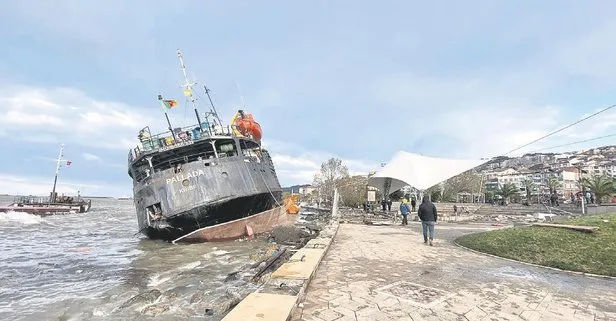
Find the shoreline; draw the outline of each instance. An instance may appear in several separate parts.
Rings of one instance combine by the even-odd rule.
[[[267,320],[286,320],[291,316],[305,296],[305,292],[337,233],[340,224],[335,218],[330,218],[317,235],[300,248],[285,262],[278,266],[276,270],[272,272],[262,286],[247,296],[224,316],[223,321],[242,321],[257,318]]]

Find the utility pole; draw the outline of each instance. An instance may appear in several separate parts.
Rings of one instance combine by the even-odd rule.
[[[578,176],[579,174],[578,181],[579,187],[582,194],[581,197],[581,201],[582,215],[584,215],[586,214],[585,207],[585,198],[583,186],[582,181],[582,168],[579,164],[576,168],[578,169]]]

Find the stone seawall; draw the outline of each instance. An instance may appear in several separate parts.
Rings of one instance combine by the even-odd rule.
[[[339,224],[337,220],[332,219],[319,234],[316,238],[311,240],[302,248],[297,251],[289,260],[274,271],[270,278],[260,289],[244,298],[237,306],[226,315],[223,321],[248,321],[252,320],[269,321],[284,321],[289,319],[296,307],[297,303],[302,300],[306,289],[314,275],[321,261],[327,252],[338,230]]]

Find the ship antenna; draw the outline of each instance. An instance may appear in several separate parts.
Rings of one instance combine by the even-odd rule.
[[[185,64],[184,66],[183,56],[180,50],[181,49],[177,49],[177,54],[180,62],[180,66],[183,74],[185,83],[180,87],[184,87],[184,94],[191,102],[193,106],[194,110],[199,126],[200,131],[202,131],[202,124],[199,115],[196,103],[195,104],[195,99],[192,93],[192,86],[197,83],[190,83],[188,79]]]
[[[236,79],[236,86],[238,90],[242,103],[242,106],[245,110],[246,106],[243,95],[242,94],[240,86],[238,81]]]
[[[205,86],[204,84],[204,90],[207,96],[209,101],[212,108],[212,112],[218,121],[220,126],[222,126],[222,122],[219,117],[210,95],[210,89]]]
[[[63,155],[64,144],[61,144],[59,155],[57,159],[57,164],[55,174],[53,187],[52,192],[50,196],[50,203],[55,203],[56,199],[56,195],[55,194],[57,181],[58,175],[61,165],[61,163]]]

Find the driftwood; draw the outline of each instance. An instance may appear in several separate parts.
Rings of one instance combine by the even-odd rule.
[[[281,251],[280,251],[274,255],[273,255],[264,261],[266,264],[263,268],[254,275],[252,279],[254,281],[260,278],[271,266],[287,252],[287,248],[285,248]]]
[[[559,224],[539,223],[534,223],[533,226],[549,227],[564,228],[582,232],[589,233],[593,233],[600,229],[598,228],[600,227],[592,226],[581,226],[569,225]]]

